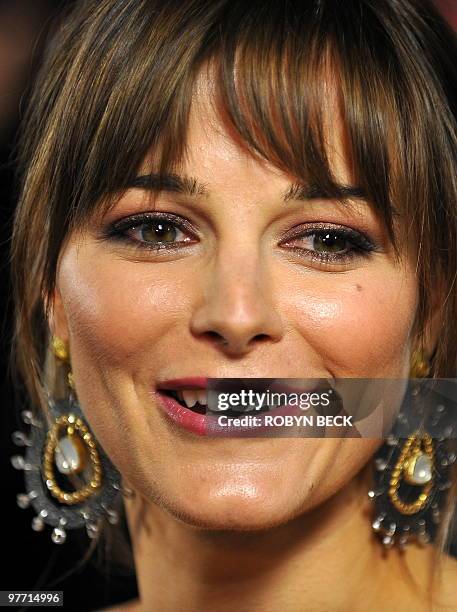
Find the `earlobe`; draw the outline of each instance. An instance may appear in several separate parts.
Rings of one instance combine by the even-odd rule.
[[[444,292],[441,290],[435,293],[435,298],[433,301],[430,316],[425,327],[423,338],[423,348],[428,359],[431,359],[436,350],[443,327],[444,307]]]
[[[67,320],[62,298],[59,289],[56,287],[52,295],[52,301],[48,319],[49,327],[53,336],[56,336],[66,343],[69,341],[69,336]]]
[[[427,353],[430,357],[434,353],[437,345],[442,325],[443,317],[442,308],[436,308],[430,320],[425,338]]]

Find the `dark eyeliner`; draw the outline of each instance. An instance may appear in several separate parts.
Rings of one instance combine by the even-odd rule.
[[[107,240],[116,240],[126,244],[131,248],[136,249],[143,249],[151,251],[174,250],[182,248],[189,245],[189,242],[165,243],[155,245],[130,238],[126,232],[134,229],[144,224],[166,221],[173,225],[178,229],[195,235],[195,230],[187,220],[183,218],[173,214],[165,212],[155,213],[142,213],[130,216],[113,223],[103,231],[102,239]]]
[[[320,222],[302,225],[293,229],[286,238],[281,241],[280,246],[292,241],[311,236],[322,236],[330,232],[334,235],[345,240],[351,245],[349,250],[342,253],[334,252],[319,252],[298,246],[286,247],[288,251],[294,252],[300,257],[310,259],[318,263],[347,263],[358,257],[367,257],[374,251],[379,251],[377,245],[361,233],[346,226],[338,225],[331,225]],[[153,213],[142,213],[130,216],[113,223],[103,232],[102,240],[116,240],[126,244],[129,248],[156,252],[163,251],[176,251],[191,245],[193,241],[183,241],[154,244],[128,237],[127,232],[145,224],[166,221],[181,231],[187,232],[195,236],[196,232],[190,223],[185,219],[174,214],[165,212],[157,212]]]
[[[319,252],[297,246],[286,247],[287,249],[302,257],[310,259],[319,263],[346,263],[351,261],[357,257],[369,257],[372,252],[378,252],[380,249],[376,244],[362,233],[345,226],[339,225],[331,225],[324,223],[315,223],[293,229],[295,230],[280,243],[282,244],[302,238],[306,238],[310,236],[322,236],[327,233],[331,233],[338,237],[347,241],[352,246],[349,250],[343,253]]]

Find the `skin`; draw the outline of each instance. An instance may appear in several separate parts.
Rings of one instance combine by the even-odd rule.
[[[137,496],[126,502],[141,598],[131,609],[148,610],[231,610],[235,593],[240,610],[344,610],[400,608],[419,596],[406,577],[411,570],[425,581],[430,572],[431,549],[409,551],[402,559],[394,550],[387,562],[371,533],[367,472],[363,469],[381,441],[373,439],[205,439],[172,427],[157,407],[153,391],[158,381],[187,376],[230,377],[381,377],[408,377],[413,325],[417,304],[417,284],[412,253],[396,262],[384,229],[366,202],[354,199],[351,211],[331,200],[281,201],[293,179],[250,155],[211,109],[208,83],[202,79],[196,88],[188,132],[189,151],[180,173],[198,178],[208,189],[208,195],[190,196],[163,192],[155,199],[144,190],[130,189],[105,216],[90,221],[80,234],[67,237],[59,262],[51,330],[69,343],[77,394],[95,435]],[[283,243],[292,227],[320,222],[343,225],[363,233],[378,245],[368,257],[357,257],[345,264],[320,264],[291,251]],[[156,253],[101,238],[108,225],[130,215],[153,210],[171,212],[189,220],[196,232],[182,250]],[[341,120],[333,113],[328,138],[334,171],[341,182],[352,185]],[[308,249],[314,248],[308,237],[287,242]],[[150,170],[150,157],[138,174]],[[329,99],[329,112],[336,109],[336,101]],[[138,231],[129,234],[139,240]],[[346,577],[335,581],[328,576]]]

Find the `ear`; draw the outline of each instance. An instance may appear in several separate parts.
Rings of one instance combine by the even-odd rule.
[[[56,336],[68,344],[69,340],[69,332],[66,315],[60,291],[57,287],[52,294],[52,301],[49,314],[49,326],[52,334]]]
[[[428,322],[424,338],[424,347],[426,355],[429,359],[434,353],[437,346],[440,333],[442,329],[442,308],[436,308]]]
[[[432,304],[431,313],[426,326],[424,337],[424,347],[427,357],[430,358],[433,354],[437,346],[440,335],[443,330],[443,322],[445,293],[443,283],[439,283],[435,292],[434,293],[434,298]]]

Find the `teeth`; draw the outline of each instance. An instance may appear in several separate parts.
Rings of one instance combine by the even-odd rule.
[[[199,403],[206,406],[207,404],[207,394],[206,390],[197,390],[198,398]]]
[[[207,391],[203,389],[176,389],[175,391],[176,395],[180,401],[184,403],[187,407],[192,408],[197,402],[202,405],[207,406]]]
[[[201,405],[207,406],[207,390],[201,389],[176,389],[175,392],[179,400],[184,403],[188,408],[192,408],[197,402]],[[259,408],[267,410],[264,404],[262,407],[255,399],[254,402],[248,406],[244,407],[240,412],[249,412]],[[278,408],[284,405],[276,401],[268,408],[269,410]]]
[[[198,400],[198,396],[196,391],[194,390],[182,390],[183,399],[188,408],[192,407],[196,404]]]
[[[179,399],[184,402],[188,408],[192,408],[197,402],[206,406],[207,402],[207,395],[205,390],[187,389],[182,389],[184,390],[177,391]]]

